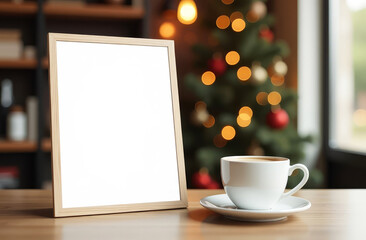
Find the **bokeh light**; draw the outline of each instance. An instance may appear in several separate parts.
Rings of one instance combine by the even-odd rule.
[[[235,128],[229,125],[228,125],[224,127],[223,128],[221,132],[222,137],[226,140],[231,140],[235,137],[236,133],[235,129],[233,129]]]
[[[223,3],[227,5],[231,4],[235,1],[233,0],[221,0],[222,2]]]
[[[246,113],[242,113],[238,115],[237,120],[237,124],[241,127],[246,127],[250,125],[251,121],[251,116],[248,114]]]
[[[195,103],[195,110],[206,109],[207,106],[205,102],[201,101],[199,101]]]
[[[247,106],[242,106],[244,107],[240,108],[239,112],[239,116],[241,114],[245,114],[243,113],[247,114],[250,118],[253,116],[253,112],[251,108]]]
[[[221,135],[222,134],[220,134],[216,135],[213,139],[213,142],[216,147],[220,148],[224,147],[227,143],[227,140],[224,139]]]
[[[355,125],[359,127],[366,127],[366,110],[364,109],[360,109],[356,110],[353,114],[353,120]]]
[[[267,100],[268,94],[265,92],[259,92],[256,97],[256,100],[259,105],[263,105],[262,106],[267,104],[268,103]]]
[[[175,27],[172,23],[168,22],[163,22],[160,27],[159,30],[160,35],[164,38],[170,38],[174,36],[175,32]]]
[[[243,66],[244,67],[240,67],[237,72],[237,77],[242,81],[247,81],[251,76],[251,71],[249,67]]]
[[[236,19],[241,18],[239,19],[244,19],[243,14],[241,12],[237,11],[233,12],[230,16],[230,21],[232,22]]]
[[[230,21],[229,17],[225,15],[222,15],[218,17],[216,21],[216,26],[220,29],[227,29],[225,28],[229,27],[230,23]]]
[[[251,10],[246,14],[246,18],[248,22],[253,23],[258,21],[259,20],[259,16],[253,11]]]
[[[246,26],[246,24],[244,20],[239,18],[235,19],[232,23],[232,29],[236,32],[240,32],[244,30]]]
[[[239,56],[238,52],[234,51],[231,51],[227,53],[225,57],[226,62],[230,65],[234,65],[238,63],[240,59],[240,54]]]
[[[210,114],[208,118],[203,124],[203,126],[207,128],[210,128],[214,126],[215,122],[215,118],[211,115]]]
[[[201,79],[203,84],[207,85],[211,85],[215,82],[216,78],[215,74],[214,73],[210,71],[205,71],[207,72],[203,73]]]
[[[178,20],[182,23],[187,25],[191,24],[195,22],[197,18],[197,8],[195,2],[192,0],[181,0],[178,6],[177,15]]]
[[[271,91],[273,92],[269,93],[267,98],[269,103],[269,104],[274,105],[278,105],[281,101],[281,97],[280,93],[279,93],[276,91]]]
[[[279,75],[275,74],[273,75],[272,75],[271,79],[271,83],[275,86],[280,86],[284,84],[284,76]]]

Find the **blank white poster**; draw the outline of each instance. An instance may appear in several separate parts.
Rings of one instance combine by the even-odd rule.
[[[56,41],[59,108],[59,115],[62,203],[62,207],[66,208],[172,201],[180,200],[176,143],[175,139],[168,53],[167,47],[147,46]]]

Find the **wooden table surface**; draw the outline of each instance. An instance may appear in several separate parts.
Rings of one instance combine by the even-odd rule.
[[[366,190],[302,190],[295,195],[311,200],[312,206],[309,210],[289,217],[284,221],[269,223],[259,223],[239,222],[227,219],[200,206],[199,200],[203,197],[224,192],[220,190],[188,190],[189,208],[187,209],[101,215],[63,218],[52,218],[52,203],[51,192],[43,190],[0,190],[0,240],[15,239],[86,239],[90,240],[97,239],[105,240],[110,239],[214,239],[320,239],[366,239]]]

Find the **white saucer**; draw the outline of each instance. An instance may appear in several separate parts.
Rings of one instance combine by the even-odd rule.
[[[204,207],[209,209],[228,218],[241,221],[262,222],[266,222],[277,221],[285,219],[290,215],[299,212],[307,210],[311,207],[311,203],[307,200],[302,198],[290,196],[282,199],[271,209],[267,210],[254,210],[238,209],[232,202],[226,194],[215,195],[206,197],[200,200],[200,204]]]

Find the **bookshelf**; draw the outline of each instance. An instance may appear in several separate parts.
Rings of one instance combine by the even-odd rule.
[[[66,4],[62,4],[46,3],[44,6],[44,12],[47,17],[70,17],[80,19],[92,19],[114,19],[118,20],[129,19],[142,19],[144,16],[144,9],[129,6],[117,5],[95,4],[84,4],[78,5]]]
[[[47,54],[47,32],[55,32],[100,35],[135,37],[149,37],[147,30],[149,1],[144,1],[144,6],[138,7],[130,5],[110,5],[98,0],[85,0],[85,3],[50,3],[44,0],[32,0],[19,3],[14,3],[10,1],[0,1],[0,28],[20,29],[22,33],[22,39],[24,44],[35,46],[36,50],[36,58],[0,59],[0,82],[5,78],[13,79],[14,83],[14,94],[18,104],[25,106],[24,99],[31,95],[36,96],[38,100],[38,136],[36,141],[23,141],[17,142],[6,140],[4,135],[0,136],[0,168],[15,165],[19,167],[20,175],[20,188],[39,188],[43,186],[46,180],[50,181],[51,171],[51,144],[49,122],[48,68],[49,64]]]
[[[37,13],[37,3],[35,2],[26,2],[15,4],[17,3],[9,2],[0,2],[0,13],[2,16],[17,15],[36,15]]]
[[[37,60],[35,59],[0,59],[0,69],[35,69],[37,66]]]

